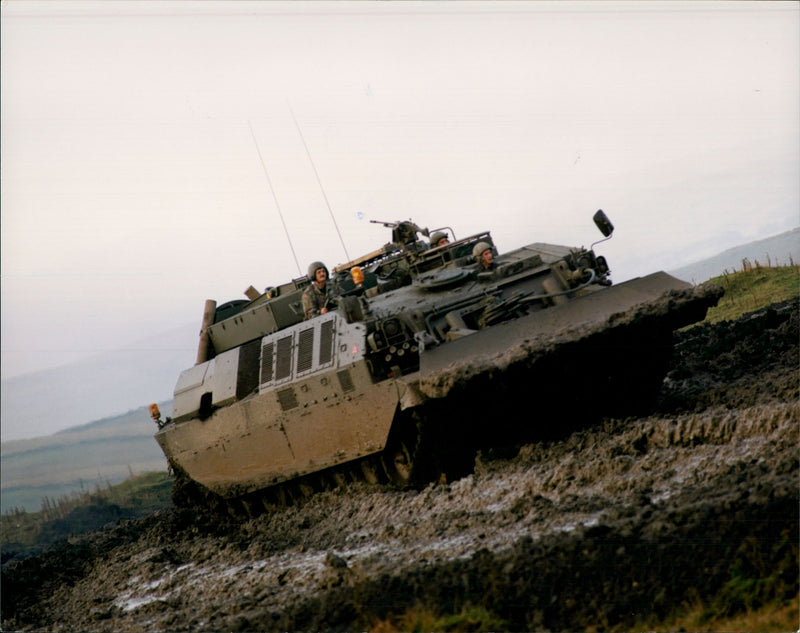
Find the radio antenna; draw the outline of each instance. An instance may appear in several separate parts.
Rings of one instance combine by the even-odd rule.
[[[298,122],[290,105],[287,104],[300,137],[317,180],[330,215],[346,256],[346,261],[351,261],[351,260],[346,247],[331,207],[324,189],[320,178]]]
[[[250,120],[248,120],[248,125],[266,178],[276,207],[288,242],[298,269],[299,277],[303,274],[296,254],[284,219],[280,205],[277,198],[267,169],[264,161],[255,135]]]

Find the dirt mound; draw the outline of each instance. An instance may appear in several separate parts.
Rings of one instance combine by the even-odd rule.
[[[734,322],[697,327],[678,334],[675,358],[654,414],[641,418],[611,419],[558,440],[525,445],[515,455],[480,454],[473,474],[453,482],[432,484],[420,491],[395,491],[359,483],[317,495],[301,506],[277,510],[244,523],[186,510],[163,511],[141,520],[127,522],[60,546],[43,555],[3,566],[3,630],[102,631],[340,630],[403,629],[404,613],[421,609],[451,615],[470,605],[492,615],[493,628],[516,630],[624,629],[647,627],[694,603],[724,615],[781,604],[797,596],[798,512],[798,304],[795,300]],[[535,422],[558,425],[557,419]]]
[[[678,334],[676,346],[677,359],[662,388],[660,406],[661,411],[682,411],[701,410],[716,404],[732,409],[753,404],[760,401],[777,399],[787,402],[797,402],[800,391],[796,371],[800,362],[800,348],[797,335],[799,314],[796,300],[780,303],[746,316],[736,321],[701,325]]]

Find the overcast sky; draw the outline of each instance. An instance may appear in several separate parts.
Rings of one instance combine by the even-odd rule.
[[[459,237],[490,229],[501,252],[534,241],[587,246],[600,237],[590,218],[603,207],[616,226],[615,238],[597,248],[609,260],[614,281],[677,267],[742,243],[792,229],[800,224],[800,13],[799,3],[337,2],[46,2],[3,0],[1,12],[1,159],[2,377],[6,378],[111,350],[185,324],[199,329],[204,301],[240,299],[250,283],[260,289],[303,275],[309,261],[321,259],[332,267],[387,243],[388,231],[368,221],[411,218],[424,227],[452,226]]]

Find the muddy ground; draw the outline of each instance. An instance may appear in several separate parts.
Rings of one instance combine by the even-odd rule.
[[[796,300],[733,322],[699,327],[678,335],[675,358],[655,411],[647,417],[608,420],[557,441],[523,446],[515,455],[490,453],[478,456],[474,473],[456,481],[435,483],[417,491],[395,491],[360,483],[317,495],[301,506],[277,510],[243,523],[173,508],[140,520],[124,521],[35,557],[5,565],[2,577],[2,630],[118,631],[403,630],[403,615],[413,609],[455,615],[470,605],[491,615],[494,628],[513,630],[639,630],[702,604],[711,615],[731,614],[788,602],[798,594],[799,309]],[[538,409],[538,424],[559,425],[556,414]]]

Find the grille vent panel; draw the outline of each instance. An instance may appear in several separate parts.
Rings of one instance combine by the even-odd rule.
[[[291,335],[278,339],[277,344],[276,376],[276,380],[282,380],[287,378],[291,375],[292,363],[292,341],[293,337]]]
[[[260,382],[263,384],[273,381],[273,351],[274,345],[272,341],[263,346],[261,360],[261,377]]]
[[[298,350],[297,371],[298,373],[307,371],[312,368],[313,358],[314,328],[310,328],[300,332],[298,339]]]
[[[278,400],[283,411],[289,410],[298,407],[299,405],[296,393],[293,387],[288,387],[290,388],[283,389],[277,392]]]
[[[354,391],[355,387],[349,370],[345,369],[336,373],[343,391],[345,393]]]
[[[332,362],[333,354],[333,345],[334,341],[333,332],[333,320],[326,321],[328,322],[323,323],[320,329],[320,342],[319,357],[318,361],[321,366]]]

